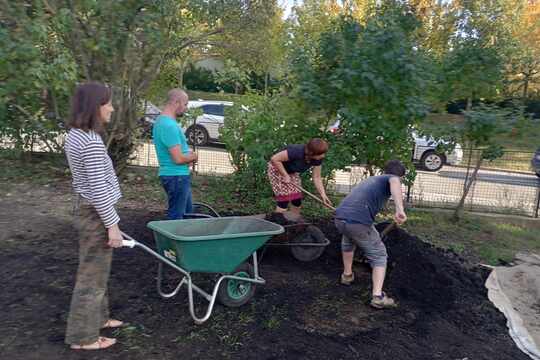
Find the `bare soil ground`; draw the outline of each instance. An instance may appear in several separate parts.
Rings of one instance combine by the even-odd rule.
[[[136,248],[116,250],[110,284],[112,314],[117,318],[128,321],[130,326],[115,331],[107,330],[104,334],[118,337],[119,343],[107,350],[96,352],[71,351],[63,344],[66,318],[77,265],[77,236],[71,224],[70,184],[59,182],[55,185],[10,184],[0,197],[0,280],[2,284],[0,301],[0,358],[7,359],[221,359],[423,359],[515,360],[528,359],[515,346],[507,333],[504,317],[488,301],[483,283],[487,273],[483,270],[471,267],[454,253],[437,249],[400,230],[393,231],[386,241],[390,257],[390,266],[387,284],[388,293],[399,301],[400,306],[395,310],[377,311],[367,306],[370,292],[370,270],[363,265],[356,265],[357,281],[350,287],[339,286],[337,280],[341,271],[338,235],[330,219],[321,219],[318,225],[332,242],[321,258],[307,264],[294,259],[285,248],[274,248],[265,253],[261,266],[261,274],[268,282],[258,288],[254,299],[245,306],[234,309],[217,305],[210,320],[202,325],[195,325],[189,315],[185,292],[169,300],[160,298],[155,289],[157,261]],[[152,235],[145,225],[148,221],[160,218],[163,214],[123,203],[121,229],[153,247]],[[212,277],[200,275],[195,278],[210,286]],[[169,278],[178,279],[176,274],[168,271]]]

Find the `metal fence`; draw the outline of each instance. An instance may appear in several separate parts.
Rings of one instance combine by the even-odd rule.
[[[488,212],[507,213],[538,217],[538,213],[540,190],[540,179],[532,173],[530,174],[481,168],[478,172],[476,181],[472,185],[465,201],[465,210]],[[459,202],[462,196],[466,182],[471,178],[473,169],[468,167],[454,166],[446,166],[437,172],[431,173],[420,171],[413,185],[407,188],[407,201],[415,206],[426,207],[435,207],[454,208]]]
[[[515,214],[534,217],[538,217],[540,197],[540,179],[530,170],[530,162],[534,153],[528,152],[508,151],[500,158],[491,162],[484,161],[477,175],[477,179],[473,184],[465,201],[465,209],[472,211]],[[433,172],[418,170],[414,184],[404,188],[407,202],[412,206],[424,207],[455,208],[459,202],[464,190],[465,182],[471,178],[476,161],[480,155],[480,150],[464,150],[463,159],[459,165],[445,165],[439,171]],[[197,148],[199,159],[196,170],[199,174],[212,175],[225,175],[234,172],[228,153],[222,148],[216,147]],[[329,187],[337,193],[346,194],[359,182],[367,177],[367,170],[361,166],[355,166],[342,171],[336,171]],[[139,146],[132,164],[143,166],[158,166],[153,144],[146,143]]]
[[[502,157],[493,161],[484,161],[465,201],[465,209],[473,211],[514,214],[535,217],[539,217],[540,195],[540,178],[535,175],[530,167],[533,152],[506,151]],[[459,164],[443,166],[439,171],[431,172],[419,169],[414,184],[403,189],[409,206],[422,207],[455,208],[461,199],[466,181],[471,178],[476,162],[481,152],[477,150],[463,150],[463,158]],[[199,158],[196,168],[197,173],[203,175],[226,175],[234,172],[229,155],[223,147],[198,147],[197,151]],[[330,191],[346,194],[358,183],[367,177],[367,170],[361,166],[353,166],[343,171],[336,171],[333,178],[329,183]],[[154,147],[151,142],[145,142],[138,146],[130,163],[138,166],[157,167],[158,163]],[[32,150],[40,152],[49,151],[44,147],[36,144]]]

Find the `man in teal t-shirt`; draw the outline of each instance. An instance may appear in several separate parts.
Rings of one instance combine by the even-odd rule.
[[[189,164],[197,161],[197,154],[190,151],[186,138],[182,130],[176,121],[176,116],[182,116],[187,109],[188,97],[186,93],[180,89],[174,89],[168,92],[168,99],[163,111],[154,124],[152,134],[159,165],[159,176],[168,198],[168,219],[172,220],[184,218],[184,214],[192,212],[192,205],[191,184]]]

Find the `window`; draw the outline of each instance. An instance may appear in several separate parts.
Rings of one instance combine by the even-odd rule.
[[[224,116],[224,106],[222,105],[204,105],[202,107],[204,114],[220,116]]]

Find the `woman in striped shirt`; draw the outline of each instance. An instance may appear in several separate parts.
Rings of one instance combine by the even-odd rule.
[[[65,145],[65,150],[73,180],[72,184],[77,200],[75,225],[79,231],[79,264],[68,318],[65,342],[73,349],[90,350],[104,349],[114,344],[116,339],[99,336],[100,329],[108,327],[121,327],[123,322],[109,318],[107,288],[111,265],[113,248],[122,246],[122,238],[118,223],[120,219],[115,209],[115,205],[121,196],[119,185],[111,160],[108,155],[101,136],[105,124],[109,122],[114,110],[111,101],[111,90],[103,84],[91,82],[78,86],[72,99],[71,114],[68,124],[69,130]]]

